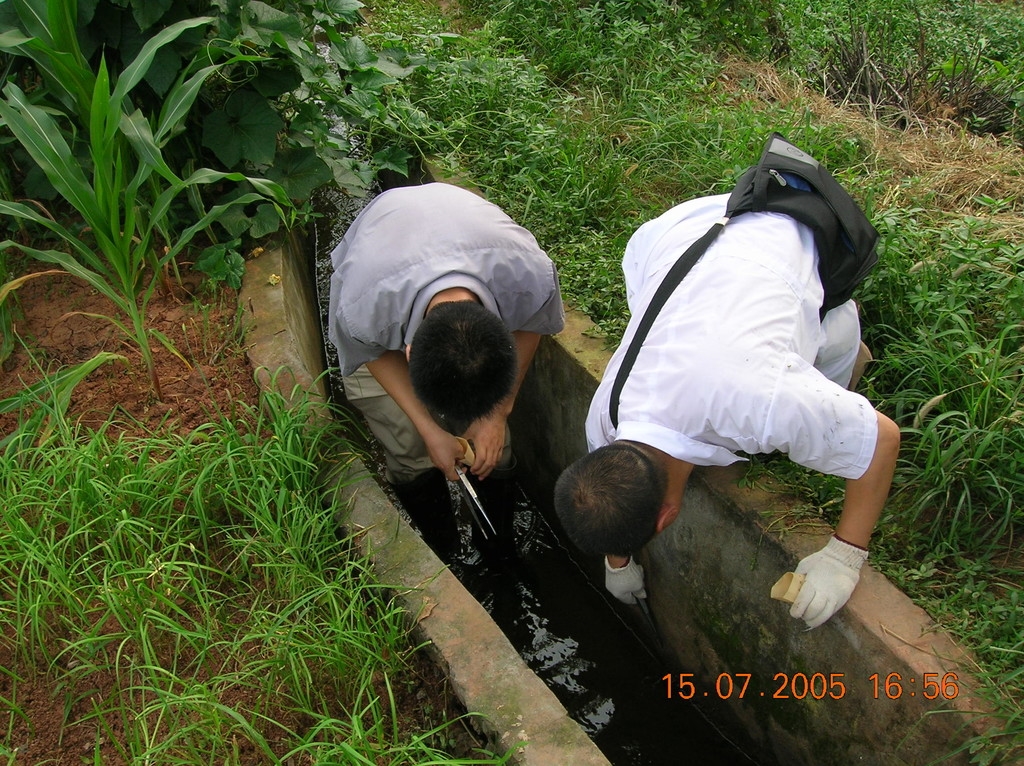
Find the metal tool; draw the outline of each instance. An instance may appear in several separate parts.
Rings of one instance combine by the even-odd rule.
[[[654,638],[660,641],[660,634],[654,621],[652,613],[645,597],[637,597],[636,601]]]
[[[496,528],[486,513],[463,467],[456,464],[456,469],[464,495],[467,501],[472,517],[480,530],[485,540],[489,540],[493,537],[497,537]]]
[[[481,532],[485,540],[489,540],[492,536],[496,538],[497,534],[496,528],[486,513],[479,498],[466,473],[465,467],[457,462],[455,468],[459,477],[461,488],[465,497],[474,521]],[[474,459],[474,453],[471,444],[464,437],[455,437],[462,447],[464,452],[461,462],[468,466]]]

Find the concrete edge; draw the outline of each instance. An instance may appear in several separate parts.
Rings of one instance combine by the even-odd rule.
[[[380,580],[390,588],[409,617],[415,640],[426,643],[432,656],[446,674],[461,703],[475,716],[469,720],[496,752],[514,751],[509,763],[533,766],[570,763],[581,766],[608,766],[608,760],[563,707],[548,687],[532,672],[488,614],[407,523],[373,479],[361,461],[355,461],[333,487],[361,550],[368,555]],[[304,395],[318,405],[316,417],[330,417],[322,378],[323,362],[321,332],[314,308],[317,304],[307,266],[308,255],[300,238],[292,235],[285,243],[249,260],[239,297],[246,325],[247,355],[262,389],[278,391],[292,402]]]
[[[845,618],[858,624],[860,631],[872,636],[890,651],[893,657],[910,667],[919,679],[927,673],[957,672],[963,692],[951,701],[951,708],[962,713],[974,713],[987,709],[987,703],[975,694],[980,684],[968,668],[976,664],[970,652],[937,626],[934,620],[874,567],[869,562],[862,569],[860,582],[844,609]],[[704,471],[701,479],[709,491],[730,503],[742,514],[764,530],[760,514],[765,493],[754,488],[739,486],[736,469],[716,468]],[[772,533],[779,545],[795,561],[821,548],[829,538],[830,532],[819,534],[800,531],[789,531],[782,535]],[[885,604],[886,608],[880,612],[878,604]]]
[[[313,339],[321,336],[318,314],[311,308],[317,305],[311,274],[305,271],[306,258],[284,258],[285,251],[305,253],[306,245],[302,237],[293,231],[280,246],[260,251],[258,255],[246,261],[246,268],[238,300],[243,309],[247,356],[260,386],[266,390],[277,389],[291,404],[297,396],[307,396],[317,407],[317,413],[327,417],[327,411],[318,407],[327,403],[327,388],[322,375],[324,368],[322,344],[318,346]]]

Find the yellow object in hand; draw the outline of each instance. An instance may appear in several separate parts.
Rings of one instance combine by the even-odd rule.
[[[466,465],[470,465],[474,462],[475,456],[473,449],[468,440],[462,437],[455,437],[458,443],[463,447],[464,453],[460,461]]]
[[[771,598],[790,604],[794,603],[805,580],[805,575],[788,572],[783,575],[779,579],[771,589]]]

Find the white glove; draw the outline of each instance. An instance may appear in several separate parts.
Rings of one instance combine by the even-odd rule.
[[[605,587],[616,598],[626,604],[636,604],[636,598],[646,598],[647,594],[644,588],[644,569],[631,557],[626,565],[620,568],[613,568],[605,557]]]
[[[800,561],[795,570],[796,574],[804,574],[806,579],[790,610],[790,615],[795,618],[802,618],[810,629],[816,628],[826,621],[848,601],[859,580],[859,571],[867,556],[867,551],[832,537],[824,548]]]

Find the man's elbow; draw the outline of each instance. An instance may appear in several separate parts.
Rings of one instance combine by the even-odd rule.
[[[891,419],[885,415],[878,413],[878,434],[876,444],[876,455],[894,464],[898,455],[901,438],[899,426]]]

